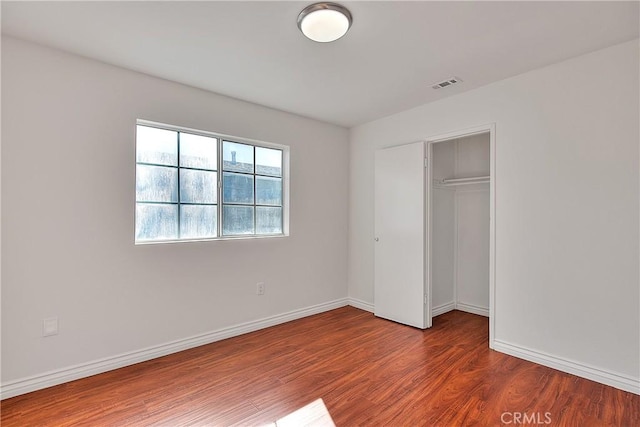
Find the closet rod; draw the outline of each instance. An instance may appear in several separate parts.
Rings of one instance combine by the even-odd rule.
[[[471,184],[486,183],[490,182],[490,176],[478,176],[480,177],[456,178],[444,179],[439,182],[439,184],[445,186],[462,185]]]

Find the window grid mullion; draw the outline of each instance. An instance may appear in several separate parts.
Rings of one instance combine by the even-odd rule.
[[[217,159],[218,174],[217,193],[217,236],[220,237],[222,236],[223,223],[222,225],[223,217],[223,177],[224,173],[223,166],[223,141],[220,137],[217,141],[217,150],[218,154]]]
[[[257,235],[257,211],[256,207],[257,193],[257,189],[256,166],[256,148],[257,147],[253,146],[253,184],[254,188],[253,199],[253,235]]]
[[[177,231],[178,239],[182,238],[181,237],[181,195],[180,191],[181,185],[181,173],[180,150],[180,140],[181,132],[177,132],[177,162],[178,166],[177,171],[178,175],[177,184],[178,188],[177,189],[178,203],[177,218],[178,226]]]
[[[208,172],[217,172],[217,170],[215,169],[200,168],[194,167],[184,166],[180,166],[181,169],[197,171]],[[178,168],[178,166],[152,163],[142,162],[137,162],[138,165],[150,166],[159,167]]]
[[[174,168],[178,168],[178,166],[165,164],[156,163],[144,162],[138,162],[137,160],[136,164],[139,165],[148,166],[161,167]]]
[[[178,205],[178,202],[165,202],[147,201],[136,201],[137,204],[159,205]]]
[[[208,203],[188,202],[184,202],[180,203],[176,202],[167,202],[147,201],[137,201],[135,202],[139,204],[160,205],[171,205],[192,206],[217,206],[217,203]]]

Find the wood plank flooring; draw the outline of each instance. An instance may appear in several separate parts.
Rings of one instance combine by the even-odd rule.
[[[456,310],[435,318],[433,329],[423,331],[376,318],[371,314],[349,306],[318,315],[2,401],[1,406],[2,427],[84,425],[101,426],[266,425],[322,397],[336,426],[441,426],[494,425],[615,426],[640,426],[640,396],[632,394],[502,354],[488,349],[488,319]]]

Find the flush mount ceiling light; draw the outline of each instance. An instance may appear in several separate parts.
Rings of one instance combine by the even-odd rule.
[[[348,9],[336,3],[321,2],[310,5],[301,11],[297,20],[298,27],[305,36],[310,39],[317,42],[332,42],[344,36],[349,29],[352,23],[352,16]]]

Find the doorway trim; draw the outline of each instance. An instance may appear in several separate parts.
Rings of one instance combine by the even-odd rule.
[[[432,144],[479,134],[489,133],[490,143],[490,179],[489,188],[490,230],[489,239],[490,243],[489,254],[489,348],[494,348],[496,318],[495,314],[496,300],[496,290],[495,286],[496,276],[496,202],[496,129],[495,123],[488,124],[432,136],[426,138],[428,160],[427,181],[428,196],[426,200],[427,207],[425,216],[427,235],[425,252],[427,258],[425,264],[425,276],[428,283],[428,295],[433,295],[432,284],[432,247],[431,249],[433,193],[432,188],[433,153]]]

